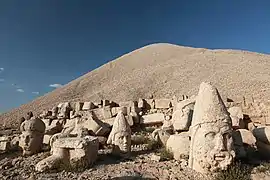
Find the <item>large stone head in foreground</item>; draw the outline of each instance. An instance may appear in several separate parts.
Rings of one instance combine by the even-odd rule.
[[[110,134],[107,142],[108,144],[112,144],[114,145],[113,152],[114,154],[122,156],[129,156],[131,149],[131,130],[129,125],[122,111],[120,111],[117,115],[114,121],[114,122],[111,133]]]
[[[21,124],[20,129],[22,133],[20,137],[19,145],[23,150],[23,155],[31,155],[40,152],[42,148],[43,138],[44,137],[45,125],[43,121],[38,118],[34,117],[33,117],[30,119],[25,121]]]
[[[232,124],[231,119],[227,110],[216,88],[209,83],[202,82],[200,86],[199,92],[196,100],[191,128],[190,127],[191,136],[191,140],[189,162],[189,166],[193,169],[204,174],[214,172],[220,170],[225,170],[233,161],[235,154],[233,145],[232,132]]]

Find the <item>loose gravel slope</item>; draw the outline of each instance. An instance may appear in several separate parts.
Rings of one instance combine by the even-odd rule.
[[[135,99],[136,100],[140,97],[147,97],[152,94],[155,97],[172,97],[173,95],[180,96],[184,94],[191,95],[196,94],[200,83],[203,81],[212,81],[224,97],[229,97],[233,99],[238,99],[244,96],[249,96],[253,95],[257,98],[261,98],[268,99],[270,95],[270,55],[259,54],[251,52],[231,50],[211,50],[196,48],[184,47],[170,44],[160,43],[146,46],[122,56],[86,74],[60,88],[53,91],[26,104],[0,115],[0,124],[4,124],[9,127],[17,125],[19,118],[28,111],[32,111],[36,113],[40,112],[45,109],[48,109],[61,102],[68,101],[95,101],[101,99],[107,99],[116,101],[116,102]]]

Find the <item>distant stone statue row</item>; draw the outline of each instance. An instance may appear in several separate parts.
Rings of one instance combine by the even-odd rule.
[[[226,169],[233,161],[235,157],[235,151],[232,136],[232,120],[216,88],[209,83],[201,83],[194,109],[191,125],[189,129],[191,138],[189,154],[189,167],[197,171],[205,174],[210,172],[214,172]],[[71,130],[63,136],[63,132],[59,135],[55,134],[51,139],[50,145],[52,155],[45,159],[39,162],[36,166],[36,171],[44,171],[55,168],[61,163],[67,163],[70,165],[78,164],[91,165],[96,159],[98,155],[98,151],[99,141],[97,137],[92,136],[86,128],[81,127],[76,130],[76,135],[70,135]],[[43,121],[29,113],[26,119],[22,119],[22,123],[20,128],[22,132],[20,139],[20,145],[23,150],[23,155],[31,155],[40,152],[42,148],[43,138],[45,130],[45,125]],[[107,144],[113,144],[113,153],[125,157],[129,156],[131,151],[131,128],[122,110],[120,109],[113,123],[112,129],[107,140]],[[183,112],[179,112],[181,117],[189,118],[189,106],[183,108],[182,106]],[[183,127],[181,124],[174,123],[175,129]],[[81,116],[76,116],[79,122]]]

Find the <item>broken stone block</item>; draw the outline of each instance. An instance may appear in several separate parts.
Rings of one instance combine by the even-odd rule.
[[[159,142],[162,146],[166,146],[167,140],[169,139],[170,135],[168,132],[162,129],[155,129],[152,133],[151,135],[153,139],[154,139]]]
[[[255,137],[257,140],[258,141],[262,142],[266,144],[270,144],[270,127],[262,127],[258,128],[255,128],[252,132]]]
[[[42,120],[44,123],[46,128],[45,129],[44,135],[45,134],[51,135],[61,132],[63,125],[62,123],[64,123],[60,120],[56,119],[52,120],[48,119],[42,119]]]
[[[111,109],[110,106],[104,106],[103,109],[103,119],[107,119],[112,117]]]
[[[43,138],[43,144],[49,145],[51,137],[53,136],[51,135],[45,134]]]
[[[163,113],[154,113],[156,114],[143,115],[140,120],[140,123],[143,124],[160,124],[164,122],[165,118],[165,117]]]
[[[228,109],[228,111],[230,114],[230,116],[232,120],[232,125],[234,129],[244,129],[245,127],[244,118],[243,113],[241,107],[232,107]]]
[[[63,138],[57,139],[54,143],[52,153],[52,155],[40,161],[35,167],[36,171],[42,172],[57,168],[62,164],[73,167],[77,168],[82,167],[86,167],[90,166],[96,161],[98,153],[99,142],[97,137],[90,136],[86,136],[84,137],[73,137]]]
[[[172,106],[171,101],[170,99],[155,99],[155,108],[160,109],[167,109],[171,107]]]
[[[248,124],[247,122],[247,126],[248,130],[252,132],[256,127],[254,123],[253,122],[249,122]]]
[[[145,101],[145,109],[147,110],[151,109],[155,109],[155,103],[154,99],[144,99]]]
[[[76,102],[75,105],[74,111],[77,112],[82,110],[84,103],[80,102]]]
[[[193,113],[195,101],[188,99],[186,100],[184,100],[178,103],[177,104],[173,113],[172,118],[173,126],[175,131],[179,131],[188,130],[191,124],[192,120]]]
[[[93,119],[89,119],[85,121],[82,125],[82,127],[89,129],[87,130],[91,130],[98,136],[103,136],[109,133],[110,130],[108,126],[101,121],[99,120]]]
[[[144,109],[145,105],[144,106],[145,102],[144,104],[145,100],[140,98],[138,101],[138,108],[143,109]]]
[[[119,111],[123,111],[123,114],[126,115],[127,115],[127,107],[112,107],[111,110],[112,116],[115,117],[118,113]]]
[[[82,109],[84,111],[93,109],[95,107],[93,103],[91,102],[84,102]]]
[[[252,132],[249,131],[245,129],[239,129],[235,131],[238,132],[239,132],[241,137],[241,141],[245,144],[250,146],[251,147],[256,147],[256,138],[253,136]]]
[[[93,109],[90,111],[93,113],[94,119],[100,119],[98,120],[108,119],[112,117],[113,117],[111,111],[110,107],[108,106],[105,107]]]
[[[0,136],[0,150],[3,151],[8,151],[10,147],[10,138],[6,136],[2,136],[1,138]]]
[[[166,145],[166,149],[173,153],[174,157],[174,159],[178,160],[185,159],[189,156],[190,142],[189,137],[189,133],[187,132],[183,132],[179,134],[170,135],[170,136],[167,141]]]
[[[126,115],[125,117],[129,125],[132,126],[134,125],[133,119],[131,115]],[[111,118],[103,120],[103,122],[109,125],[110,126],[112,126],[114,122],[115,118],[114,116],[113,118]]]

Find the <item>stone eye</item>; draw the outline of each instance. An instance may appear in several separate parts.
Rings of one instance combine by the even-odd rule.
[[[205,137],[209,139],[214,139],[214,138],[216,134],[215,132],[209,132],[205,134]]]

